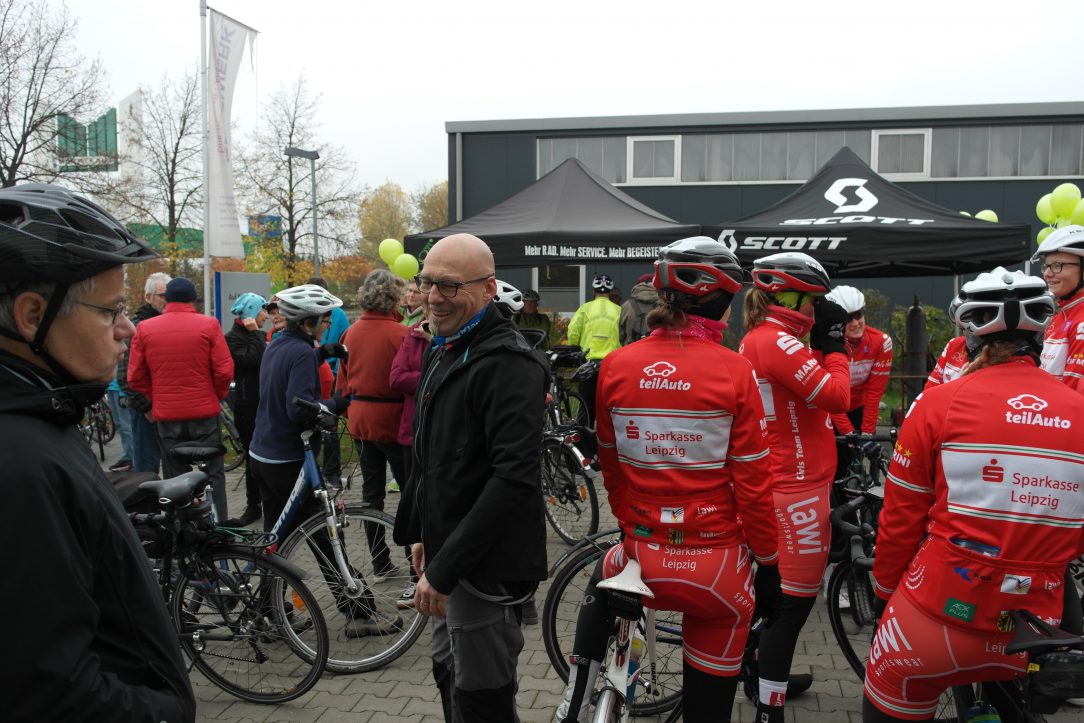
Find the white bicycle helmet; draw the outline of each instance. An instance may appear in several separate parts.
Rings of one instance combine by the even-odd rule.
[[[801,252],[782,252],[754,260],[753,279],[756,286],[766,292],[795,291],[809,293],[827,293],[830,288],[830,279],[822,265],[809,255]]]
[[[1037,352],[1042,348],[1043,334],[1056,311],[1056,302],[1043,279],[1016,271],[1011,272],[1002,267],[998,267],[990,272],[984,273],[964,285],[950,307],[954,312],[953,320],[965,333],[969,352],[974,352],[986,341],[1002,338],[1023,338],[1029,341]]]
[[[342,306],[342,301],[320,286],[313,284],[307,284],[290,288],[280,292],[276,295],[280,314],[289,321],[296,321],[316,316],[322,316]]]
[[[657,290],[669,289],[696,297],[705,296],[720,289],[731,295],[736,294],[750,277],[741,267],[735,255],[716,240],[705,236],[697,236],[676,241],[661,249],[655,265],[655,272],[652,283]]]
[[[497,288],[496,301],[505,305],[515,313],[523,309],[523,294],[516,288],[510,284],[498,279],[496,283]]]
[[[1084,227],[1077,225],[1068,225],[1053,231],[1039,246],[1037,251],[1032,258],[1032,262],[1039,262],[1047,253],[1060,252],[1068,253],[1084,257]]]
[[[599,274],[594,277],[592,284],[593,291],[601,291],[608,292],[614,289],[614,282],[610,276],[603,274]]]
[[[844,285],[836,287],[826,295],[827,299],[834,302],[840,306],[848,313],[853,313],[863,310],[865,306],[865,298],[863,293],[858,289],[852,286]]]

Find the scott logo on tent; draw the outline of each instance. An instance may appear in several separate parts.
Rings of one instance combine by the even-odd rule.
[[[836,213],[852,212],[857,213],[863,213],[873,208],[878,202],[878,198],[871,192],[864,187],[868,179],[850,178],[839,178],[824,192],[824,198],[830,202],[837,205]],[[854,188],[854,195],[858,198],[858,203],[849,203],[843,191],[849,188]]]

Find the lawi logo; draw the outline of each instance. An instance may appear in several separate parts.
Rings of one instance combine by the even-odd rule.
[[[837,206],[834,212],[839,213],[850,212],[863,213],[873,208],[878,202],[878,198],[871,192],[864,187],[869,179],[851,178],[839,178],[824,192],[824,198]],[[857,203],[850,203],[848,197],[844,194],[844,190],[854,188],[853,194],[857,199]]]

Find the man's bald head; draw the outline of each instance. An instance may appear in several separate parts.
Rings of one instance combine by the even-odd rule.
[[[476,236],[464,233],[451,235],[440,239],[429,251],[424,262],[425,266],[434,265],[450,265],[469,279],[487,274],[495,274],[495,265],[492,252],[486,243]]]
[[[487,305],[496,296],[495,266],[492,253],[487,245],[478,237],[468,234],[456,234],[441,239],[427,253],[419,276],[423,278],[423,285],[433,284],[425,295],[427,317],[434,332],[440,336],[447,336],[456,332]],[[440,291],[440,282],[450,282],[457,286],[452,288],[453,297],[449,298]]]

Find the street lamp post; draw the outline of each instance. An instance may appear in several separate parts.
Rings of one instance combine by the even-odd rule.
[[[295,147],[285,147],[284,155],[291,158],[296,157],[304,158],[310,160],[310,169],[312,204],[312,228],[314,249],[313,260],[313,275],[320,276],[320,264],[318,239],[316,179],[315,173],[316,169],[316,161],[320,154],[316,151],[303,150]]]

